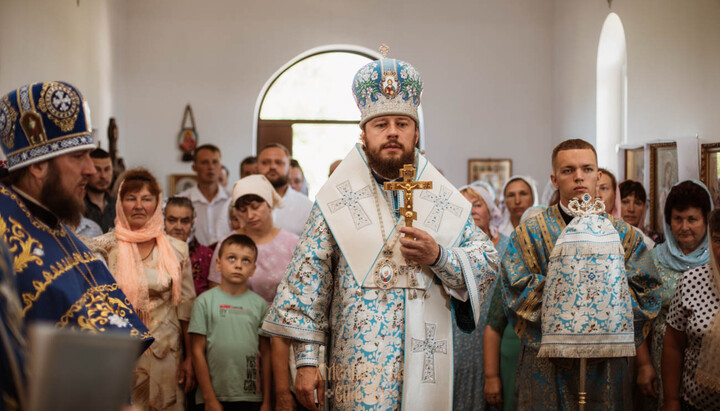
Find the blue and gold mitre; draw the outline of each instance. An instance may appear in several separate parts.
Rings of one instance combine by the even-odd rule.
[[[417,124],[419,121],[417,112],[420,102],[423,85],[420,75],[416,69],[408,63],[403,61],[386,57],[387,47],[382,46],[383,58],[369,63],[362,67],[355,76],[353,82],[353,92],[357,105],[361,112],[361,127],[369,120],[375,117],[386,115],[403,115],[411,117]]]
[[[0,98],[0,145],[6,157],[6,168],[11,171],[70,152],[95,148],[91,135],[89,108],[78,89],[66,83],[51,81],[23,86]]]

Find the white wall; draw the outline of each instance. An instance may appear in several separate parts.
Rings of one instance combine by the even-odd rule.
[[[111,45],[109,0],[82,0],[79,8],[75,0],[0,0],[0,94],[4,94],[22,85],[40,81],[53,80],[66,81],[78,87],[90,104],[93,126],[103,140],[103,146],[107,149],[107,131],[108,118],[113,114],[113,77],[112,56],[114,51]]]
[[[119,79],[116,109],[123,142],[121,149],[130,165],[145,165],[158,175],[190,171],[189,164],[179,162],[175,141],[185,104],[192,103],[201,143],[214,142],[224,151],[224,162],[236,178],[238,161],[251,153],[254,103],[264,83],[284,63],[305,50],[325,44],[354,44],[374,49],[384,42],[391,46],[391,56],[407,60],[418,68],[426,83],[423,99],[427,140],[427,155],[457,184],[465,184],[468,157],[513,157],[515,172],[546,175],[546,166],[530,160],[535,153],[550,150],[552,50],[552,3],[532,0],[492,1],[460,1],[403,0],[390,3],[375,1],[368,2],[288,0],[261,2],[166,0],[127,0],[118,38],[123,57],[115,66]]]
[[[699,0],[679,2],[671,0],[635,0],[631,1],[614,1],[612,10],[620,16],[626,33],[628,64],[628,126],[627,143],[643,143],[651,140],[693,136],[697,133],[703,138],[715,141],[720,141],[720,53],[720,2],[713,0]],[[601,27],[609,11],[606,1],[555,0],[553,144],[568,138],[585,138],[595,142],[595,91],[596,55]]]
[[[253,110],[258,93],[274,71],[302,51],[324,44],[354,44],[373,49],[383,42],[391,46],[391,55],[411,62],[422,72],[426,86],[423,101],[429,158],[456,184],[465,183],[467,157],[513,157],[515,173],[530,174],[543,183],[549,173],[549,150],[562,139],[580,136],[594,142],[596,56],[600,30],[609,10],[606,1],[468,0],[409,0],[356,2],[325,0],[279,0],[264,2],[169,0],[81,0],[79,8],[74,0],[0,0],[0,92],[4,93],[25,83],[42,79],[62,79],[78,85],[92,105],[94,125],[104,141],[109,116],[117,117],[120,129],[120,150],[129,166],[145,165],[166,183],[166,174],[191,171],[188,163],[180,163],[175,141],[185,104],[193,104],[201,143],[210,141],[220,146],[233,177],[237,176],[237,163],[252,151]],[[638,143],[653,139],[695,135],[720,141],[720,76],[716,75],[720,62],[720,3],[716,0],[681,2],[670,0],[637,0],[612,4],[626,28],[628,52],[628,143]]]

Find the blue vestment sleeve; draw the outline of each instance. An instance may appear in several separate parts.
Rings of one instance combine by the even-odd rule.
[[[498,253],[488,236],[474,224],[472,219],[468,218],[456,247],[441,247],[441,255],[437,263],[430,267],[453,297],[453,311],[459,324],[464,331],[472,331],[478,320],[481,303],[488,297],[496,276],[499,261]]]
[[[305,366],[313,366],[317,367],[319,363],[320,351],[320,345],[317,343],[312,343],[300,341],[293,341],[293,346],[295,354],[296,368],[299,368]]]
[[[333,272],[337,265],[339,250],[330,230],[316,202],[313,207],[288,268],[278,287],[275,298],[263,325],[263,330],[270,334],[302,341],[325,344],[329,325],[329,308],[332,298]]]
[[[625,250],[625,266],[632,303],[634,318],[635,344],[639,345],[648,334],[651,326],[651,320],[656,317],[661,307],[662,291],[662,282],[653,262],[650,251],[646,247],[643,238],[639,231],[633,229],[625,223],[620,224],[616,222],[615,226],[620,234]]]
[[[466,287],[466,276],[471,276],[480,284],[488,283],[487,288],[491,288],[498,265],[498,254],[488,236],[474,225],[473,221],[470,217],[465,225],[460,239],[457,245],[452,247],[441,247],[441,256],[435,265],[429,266],[445,286],[452,288]],[[469,265],[465,268],[463,260],[467,260]]]
[[[536,253],[536,245],[523,229],[519,238],[517,229],[511,234],[509,243],[502,260],[501,265],[503,299],[507,305],[509,319],[523,343],[536,349],[539,348],[540,337],[539,333],[541,317],[542,290],[545,282],[545,274],[541,269]],[[527,244],[522,244],[524,240]]]

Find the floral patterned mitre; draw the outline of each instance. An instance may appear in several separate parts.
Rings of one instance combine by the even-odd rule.
[[[395,59],[384,58],[371,62],[362,67],[356,74],[353,81],[353,92],[357,105],[361,112],[361,126],[374,117],[385,115],[405,115],[411,117],[417,124],[418,120],[417,110],[420,102],[423,85],[419,72],[409,63]]]

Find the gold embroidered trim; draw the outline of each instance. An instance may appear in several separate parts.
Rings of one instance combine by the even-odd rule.
[[[31,237],[27,231],[16,220],[11,217],[9,219],[12,227],[8,233],[8,223],[0,215],[0,234],[4,239],[14,257],[13,262],[13,269],[16,274],[22,272],[29,264],[35,262],[38,266],[42,266],[42,259],[31,252],[36,244],[42,249],[41,243],[37,240]]]
[[[539,263],[535,254],[533,246],[528,232],[525,226],[526,225],[522,225],[516,229],[516,237],[518,241],[520,246],[520,250],[522,254],[523,258],[531,272],[540,272]]]
[[[12,199],[25,214],[30,221],[33,226],[54,236],[59,237],[65,237],[66,235],[65,230],[59,229],[53,229],[43,223],[32,215],[25,205],[23,201],[19,198],[17,194],[4,185],[0,183],[0,194],[4,195]]]
[[[64,132],[68,132],[73,129],[77,120],[81,103],[78,94],[71,88],[64,84],[56,82],[48,82],[43,84],[38,102],[38,109],[43,112]]]
[[[117,283],[111,283],[89,288],[68,310],[60,319],[56,324],[57,327],[65,327],[70,325],[70,320],[76,316],[74,315],[84,309],[87,311],[88,316],[78,316],[76,321],[79,329],[92,332],[106,331],[105,326],[114,320],[109,317],[115,316],[118,321],[126,320],[129,315],[133,314],[130,303],[126,298],[124,302],[121,299],[109,296],[109,292],[117,291],[118,287]],[[146,332],[142,334],[128,321],[126,327],[132,327],[130,335],[144,339],[151,338],[150,332]]]
[[[43,270],[42,275],[45,281],[43,282],[37,280],[32,283],[36,292],[34,294],[28,293],[23,293],[21,297],[25,306],[23,309],[23,318],[33,304],[47,288],[51,283],[61,275],[71,270],[80,264],[86,264],[90,262],[98,260],[96,256],[90,252],[86,251],[81,254],[75,253],[72,254],[72,260],[70,260],[66,257],[55,263],[49,266],[51,271]]]
[[[15,129],[18,113],[13,108],[7,96],[5,96],[0,102],[0,125],[0,138],[7,149],[11,150],[14,148],[15,136]]]

